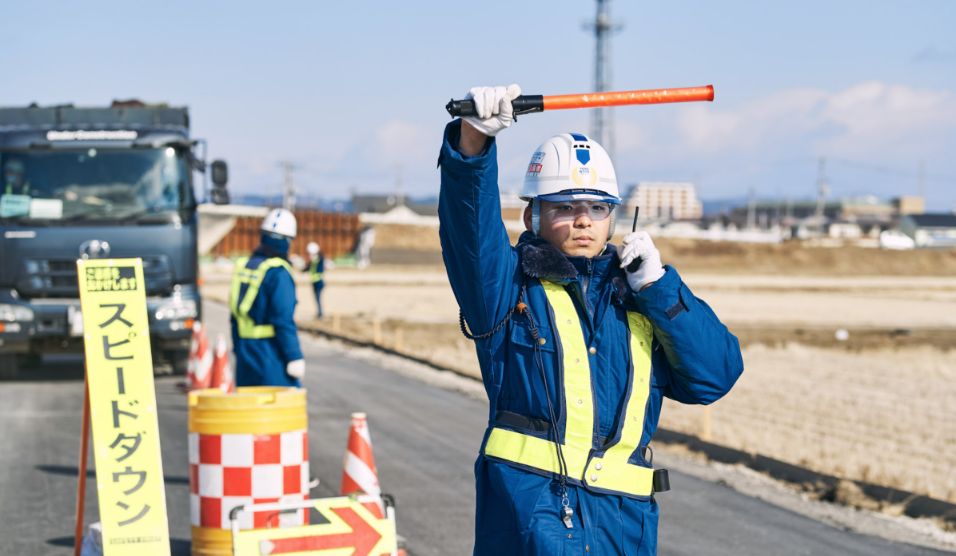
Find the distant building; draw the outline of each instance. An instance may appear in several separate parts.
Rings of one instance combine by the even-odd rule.
[[[502,190],[500,193],[500,199],[502,218],[506,225],[510,222],[520,222],[523,217],[523,212],[528,202],[520,199],[517,192],[513,191],[506,191]]]
[[[842,206],[841,215],[842,219],[853,222],[873,222],[877,221],[888,222],[891,220],[895,212],[895,208],[892,204],[881,200],[876,196],[868,195],[869,196],[856,197],[844,199],[840,201]]]
[[[892,200],[892,204],[896,214],[902,216],[913,214],[923,214],[925,211],[925,201],[923,197],[919,196],[901,196]]]
[[[426,216],[437,216],[437,200],[429,201],[417,201],[398,195],[392,195],[370,194],[363,195],[359,194],[353,194],[351,198],[351,206],[353,212],[362,213],[373,213],[382,214],[387,213],[400,206],[406,207],[413,212],[419,215]]]
[[[950,213],[925,213],[923,214],[912,214],[903,216],[900,222],[900,230],[905,234],[913,239],[917,247],[956,247],[956,214]]]
[[[624,200],[623,207],[625,214],[632,215],[636,206],[640,207],[639,219],[644,220],[697,220],[703,216],[703,206],[696,193],[696,188],[694,184],[689,182],[639,182],[631,191]]]

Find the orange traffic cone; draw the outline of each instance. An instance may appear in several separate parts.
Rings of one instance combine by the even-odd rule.
[[[351,424],[346,453],[344,458],[342,482],[340,494],[345,495],[360,493],[376,497],[378,501],[363,504],[378,518],[384,518],[384,506],[381,500],[381,492],[365,413],[353,413],[351,417]]]
[[[209,344],[207,335],[204,328],[199,321],[194,324],[187,375],[189,386],[189,390],[208,388],[211,380],[211,371],[213,356],[209,349]]]
[[[219,389],[226,393],[231,393],[235,392],[235,382],[231,367],[229,363],[228,348],[224,335],[219,334],[217,338],[212,365],[210,387]]]

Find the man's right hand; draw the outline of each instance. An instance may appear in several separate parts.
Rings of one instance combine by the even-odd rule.
[[[476,116],[464,116],[463,120],[486,136],[494,136],[514,122],[514,114],[511,102],[521,94],[521,89],[516,83],[508,86],[486,87],[475,87],[469,90],[465,98],[474,101]]]

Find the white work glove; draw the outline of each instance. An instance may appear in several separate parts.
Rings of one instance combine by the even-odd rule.
[[[654,244],[649,234],[645,231],[638,231],[627,234],[623,239],[620,256],[621,260],[621,268],[626,269],[629,264],[637,258],[641,259],[639,267],[632,272],[627,272],[627,278],[629,285],[633,291],[637,292],[648,285],[660,279],[665,273],[661,260],[660,253]]]
[[[466,95],[466,99],[473,99],[477,116],[466,116],[462,118],[484,135],[493,136],[511,125],[514,121],[514,114],[511,102],[521,94],[521,89],[516,83],[506,87],[502,86],[492,87],[473,87]]]
[[[304,378],[305,372],[305,363],[304,359],[298,359],[300,360],[295,360],[288,363],[286,369],[287,374],[292,377],[298,379]]]

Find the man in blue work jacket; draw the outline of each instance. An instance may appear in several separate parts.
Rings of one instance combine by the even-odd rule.
[[[441,150],[440,235],[448,277],[462,313],[462,330],[474,338],[490,409],[488,425],[475,466],[477,503],[474,555],[656,554],[658,509],[653,494],[667,489],[666,471],[653,469],[649,442],[655,432],[664,396],[689,404],[709,404],[728,392],[744,369],[738,342],[703,301],[694,296],[673,267],[664,267],[651,238],[644,231],[626,235],[620,248],[607,243],[613,232],[614,208],[621,202],[613,166],[603,147],[583,134],[555,135],[533,153],[526,172],[522,198],[529,202],[523,216],[526,230],[512,248],[501,217],[495,135],[514,121],[511,101],[520,94],[519,86],[473,88],[469,94],[478,115],[449,123]]]
[[[296,300],[295,286],[291,266],[287,259],[291,240],[296,236],[296,218],[286,209],[275,209],[268,214],[261,226],[261,241],[251,257],[238,259],[233,277],[230,294],[231,326],[236,365],[236,386],[301,386],[300,380],[305,374],[305,365],[293,317]]]

